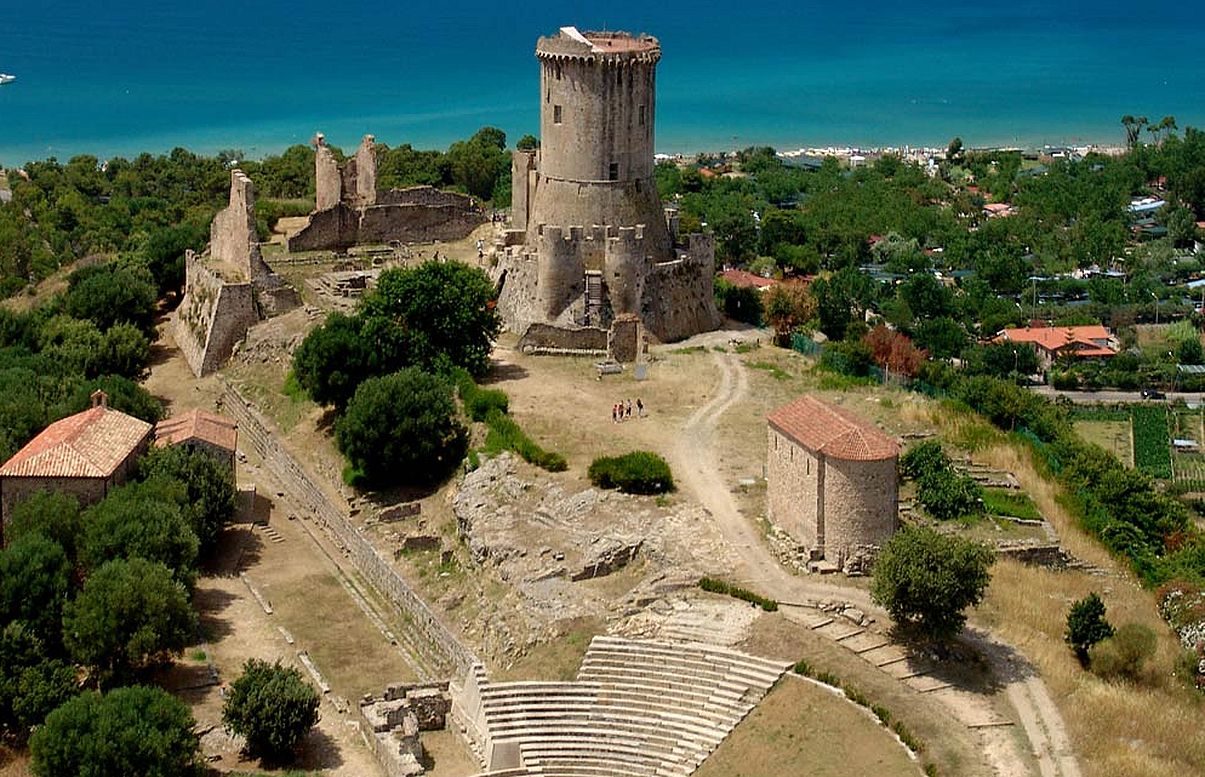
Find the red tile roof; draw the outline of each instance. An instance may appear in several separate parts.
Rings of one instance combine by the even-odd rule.
[[[111,476],[121,463],[138,447],[151,431],[150,424],[114,409],[99,405],[51,424],[0,467],[0,477],[26,477],[69,478],[83,477],[104,478]]]
[[[721,277],[736,287],[744,288],[749,287],[762,289],[777,285],[778,281],[772,279],[768,279],[744,270],[734,269],[722,271]]]
[[[768,421],[771,427],[807,449],[833,458],[855,461],[876,461],[897,457],[900,451],[896,441],[878,429],[862,421],[844,409],[828,404],[808,394],[768,414]]]
[[[1069,350],[1084,356],[1116,356],[1116,351],[1109,347],[1102,346],[1099,341],[1109,342],[1111,335],[1107,328],[1101,325],[1068,327],[1033,327],[1005,329],[995,338],[997,342],[1008,342],[1031,343],[1049,352],[1055,352],[1073,345],[1078,346]]]
[[[193,440],[202,441],[233,452],[237,446],[237,423],[222,416],[199,409],[195,409],[167,419],[158,423],[155,428],[155,444],[161,446],[170,445]]]

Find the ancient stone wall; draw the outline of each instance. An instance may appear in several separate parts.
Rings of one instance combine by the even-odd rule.
[[[323,250],[344,250],[356,244],[359,228],[359,213],[348,205],[338,202],[331,207],[319,210],[310,215],[306,226],[288,239],[288,251],[297,252]]]
[[[362,576],[407,619],[413,630],[411,637],[419,637],[410,644],[414,649],[424,649],[423,656],[446,676],[462,673],[479,660],[469,648],[460,642],[390,564],[349,520],[348,509],[333,503],[306,468],[277,440],[277,432],[269,430],[269,424],[231,384],[224,383],[222,402],[224,411],[238,423],[241,439],[262,457],[265,466],[283,485],[291,502],[305,511],[326,530],[333,542],[340,547]]]
[[[325,211],[336,206],[343,200],[343,183],[342,176],[338,162],[330,148],[326,146],[322,133],[318,133],[316,137],[316,151],[315,160],[316,202],[315,208],[317,212]]]
[[[608,333],[607,346],[608,356],[615,361],[622,363],[636,362],[645,347],[645,341],[643,329],[639,316],[632,314],[626,314],[617,317],[613,322]]]
[[[209,255],[222,273],[228,274],[228,279],[235,282],[261,279],[270,274],[270,270],[262,258],[256,230],[255,195],[253,182],[240,169],[231,171],[231,186],[228,206],[216,215],[211,224]]]
[[[368,206],[377,203],[377,171],[375,139],[373,135],[365,135],[354,157],[355,169],[355,187],[352,193],[353,204],[360,206]]]
[[[845,558],[858,546],[883,546],[898,528],[898,501],[897,458],[874,461],[853,461],[824,457],[824,493],[822,506],[824,519],[824,557],[843,567]]]
[[[457,192],[443,191],[431,186],[415,186],[401,189],[392,189],[378,193],[377,205],[415,205],[431,207],[449,207],[467,211],[472,210],[475,206],[473,200],[470,196]]]
[[[582,352],[601,355],[607,353],[608,343],[608,330],[594,327],[561,327],[537,323],[531,325],[520,339],[518,345],[519,352],[536,354]]]
[[[465,238],[484,221],[484,216],[479,212],[448,204],[431,206],[415,204],[399,205],[378,205],[364,209],[360,217],[356,243],[361,244],[387,243],[391,241],[410,243],[459,240]]]
[[[70,494],[76,498],[82,506],[94,504],[104,498],[110,485],[115,485],[122,481],[116,481],[112,484],[101,478],[53,478],[7,477],[0,480],[0,513],[4,522],[0,525],[0,546],[3,546],[4,534],[3,526],[7,525],[12,510],[21,503],[41,491]]]
[[[822,472],[818,459],[809,452],[772,428],[768,427],[767,482],[767,517],[771,523],[782,528],[807,552],[818,547],[818,517],[820,513],[821,483]]]
[[[538,161],[538,150],[515,150],[512,154],[512,201],[511,216],[513,225],[518,229],[525,231],[528,227],[528,219],[530,204],[536,185]]]
[[[189,251],[186,255],[186,294],[171,319],[173,335],[191,369],[199,377],[215,372],[230,357],[234,346],[259,319],[251,282],[232,283],[225,280],[207,264],[201,256]]]

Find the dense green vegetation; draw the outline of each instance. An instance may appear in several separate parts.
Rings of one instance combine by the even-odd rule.
[[[917,445],[900,457],[899,466],[901,472],[905,477],[915,481],[917,488],[917,500],[929,516],[941,521],[979,515],[984,512],[983,491],[968,474],[957,471],[939,443],[933,440],[928,440]]]
[[[704,577],[698,581],[699,588],[707,592],[725,595],[748,602],[768,612],[774,612],[778,610],[778,602],[746,589],[716,578]]]
[[[624,492],[639,494],[656,494],[674,490],[674,482],[671,470],[667,462],[658,454],[646,451],[634,451],[617,456],[604,456],[596,458],[588,468],[588,476],[596,486],[606,489],[617,489]]]
[[[1137,468],[1153,477],[1166,479],[1172,477],[1169,433],[1166,408],[1161,405],[1150,406],[1143,405],[1132,408],[1132,424],[1134,439],[1134,463]]]

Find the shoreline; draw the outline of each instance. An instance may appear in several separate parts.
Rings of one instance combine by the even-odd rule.
[[[727,145],[703,143],[693,145],[682,143],[666,143],[669,148],[656,150],[655,159],[684,161],[703,156],[723,157],[750,147],[773,147],[779,156],[787,158],[820,158],[831,156],[846,160],[857,157],[875,157],[891,154],[918,161],[935,155],[944,156],[948,146],[922,143],[869,143],[777,144],[754,139]],[[309,145],[295,136],[287,141],[255,144],[221,143],[205,140],[193,144],[176,142],[166,147],[161,143],[153,143],[122,154],[123,144],[111,153],[100,153],[94,149],[72,147],[57,149],[50,145],[41,156],[11,152],[0,146],[0,170],[18,170],[28,163],[45,161],[53,157],[63,164],[77,156],[93,156],[102,164],[119,157],[130,161],[142,154],[166,157],[177,147],[201,156],[215,156],[222,151],[234,149],[244,151],[240,158],[258,162],[269,156],[277,156],[293,145]],[[1083,155],[1094,153],[1117,156],[1129,149],[1115,141],[1090,141],[1078,138],[1073,141],[1058,143],[1021,143],[1001,144],[964,142],[966,151],[1018,151],[1024,153],[1039,153],[1065,149]],[[403,139],[392,142],[377,135],[378,141],[392,148],[410,144],[417,150],[444,150],[453,142],[467,138],[457,138],[447,143],[426,143]],[[339,136],[335,146],[352,149],[360,140]],[[507,133],[508,141],[512,143],[525,133]],[[97,143],[97,148],[113,144]]]

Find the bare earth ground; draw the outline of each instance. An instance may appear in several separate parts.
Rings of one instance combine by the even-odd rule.
[[[380,692],[389,683],[414,679],[413,670],[402,655],[352,600],[349,586],[365,594],[365,585],[338,567],[298,520],[291,520],[290,510],[269,475],[252,458],[239,464],[239,483],[244,486],[254,483],[258,494],[256,520],[265,521],[268,529],[246,523],[229,528],[215,571],[199,580],[196,596],[206,642],[203,646],[225,684],[237,677],[243,662],[250,657],[282,661],[305,671],[296,656],[305,649],[333,690],[323,701],[319,726],[305,745],[297,767],[345,777],[380,774],[379,766],[354,726],[355,702],[364,692]],[[194,407],[212,409],[220,390],[215,377],[198,381],[187,367],[168,332],[161,332],[157,358],[146,388],[166,401],[170,413]],[[242,770],[257,766],[238,758],[237,747],[220,729],[220,697],[217,686],[180,693],[192,706],[201,731],[209,731],[203,739],[205,754],[222,757],[211,765],[219,769]],[[472,768],[465,747],[445,732],[427,737],[436,775],[463,775]],[[267,615],[238,574],[243,572],[270,603],[274,614]],[[290,646],[281,628],[295,641]]]

